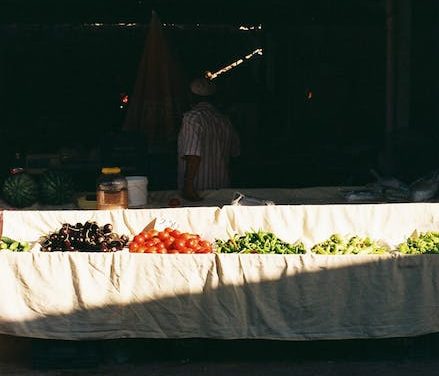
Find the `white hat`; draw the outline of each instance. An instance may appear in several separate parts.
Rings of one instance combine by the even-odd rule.
[[[216,93],[216,85],[211,81],[207,79],[203,78],[198,78],[196,79],[195,79],[191,82],[190,87],[192,93],[201,96],[210,96]]]

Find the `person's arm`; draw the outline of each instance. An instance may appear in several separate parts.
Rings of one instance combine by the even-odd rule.
[[[185,170],[183,192],[183,196],[187,199],[193,201],[197,201],[201,200],[201,198],[196,191],[194,187],[194,180],[197,175],[199,168],[201,159],[199,156],[191,155],[184,156],[185,162]]]

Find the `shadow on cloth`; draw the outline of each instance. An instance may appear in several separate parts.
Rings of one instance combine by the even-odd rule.
[[[111,304],[89,309],[81,309],[65,314],[40,314],[38,318],[19,322],[0,322],[0,341],[0,360],[16,361],[40,368],[88,367],[103,362],[144,362],[162,360],[239,360],[261,361],[278,360],[286,361],[350,359],[398,359],[435,356],[438,345],[439,316],[433,314],[439,305],[439,295],[433,293],[439,281],[439,268],[435,267],[436,255],[407,257],[377,258],[372,262],[336,269],[321,268],[317,271],[284,276],[280,279],[245,283],[241,286],[226,284],[194,294],[183,294],[150,301],[132,303],[123,306]],[[44,332],[46,338],[19,337],[25,327],[27,333]],[[180,336],[168,336],[167,332],[176,331]],[[195,337],[191,333],[205,333]]]

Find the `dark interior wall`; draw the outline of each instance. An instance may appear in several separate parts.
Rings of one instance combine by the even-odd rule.
[[[413,2],[412,14],[413,29],[412,42],[412,65],[411,74],[413,83],[411,93],[412,101],[411,112],[412,114],[411,123],[413,127],[420,128],[439,137],[439,108],[438,104],[439,90],[439,73],[437,69],[439,65],[439,2],[434,0],[428,0],[424,2]]]
[[[271,180],[286,185],[353,184],[368,182],[370,178],[369,169],[376,166],[382,143],[385,120],[385,66],[386,56],[385,33],[385,13],[381,7],[370,13],[363,13],[356,9],[345,9],[344,14],[335,2],[327,2],[325,8],[319,11],[310,9],[305,13],[293,12],[284,14],[282,21],[273,21],[266,24],[268,83],[270,95],[265,102],[269,107],[264,122],[272,125],[264,138],[272,145],[272,154],[278,158],[269,162],[268,174],[272,174]],[[281,171],[290,171],[280,182],[279,176]]]
[[[6,136],[24,138],[23,142],[27,143],[25,138],[38,136],[42,138],[39,143],[33,144],[31,148],[53,151],[57,137],[60,144],[80,140],[86,143],[105,127],[109,127],[118,116],[119,94],[124,85],[120,72],[136,71],[135,57],[138,57],[142,42],[128,32],[120,33],[111,30],[102,30],[78,26],[48,25],[30,25],[3,26],[3,35],[5,48],[5,84],[7,95],[5,99],[6,113],[4,120],[9,131]]]
[[[404,6],[395,8],[395,83],[397,103],[395,127],[389,145],[392,150],[392,156],[389,160],[391,165],[390,172],[404,180],[410,182],[424,175],[430,174],[433,170],[437,170],[439,166],[439,156],[437,152],[437,145],[439,141],[439,123],[437,99],[439,94],[439,74],[436,68],[439,63],[439,2],[432,0],[421,1],[406,1],[395,4]],[[406,118],[401,121],[398,117],[399,113],[407,113]],[[408,98],[400,100],[399,96],[408,94]],[[404,25],[403,20],[408,20],[409,25]]]
[[[87,139],[122,123],[124,114],[120,109],[120,93],[131,93],[148,27],[144,25],[129,27],[117,25],[98,26],[86,25],[6,25],[0,26],[4,49],[3,60],[3,79],[5,91],[3,121],[10,130],[9,134],[15,136],[25,130],[28,135],[33,137],[38,134],[66,130],[61,141],[77,141],[78,136]],[[203,29],[198,30],[190,28],[186,30],[167,30],[168,40],[187,80],[208,70],[214,71],[234,61],[258,47],[257,37],[234,31],[213,28],[209,30]],[[238,85],[243,81],[258,83],[252,76],[260,77],[257,62],[251,68],[242,66],[238,75],[227,80],[227,86],[234,85],[234,90],[226,94],[229,101],[233,101],[238,95],[244,100],[255,93],[246,85]]]
[[[185,24],[187,28],[167,27],[166,32],[187,80],[207,69],[214,70],[239,58],[258,47],[264,47],[264,55],[255,59],[224,75],[219,80],[224,105],[241,133],[243,144],[242,166],[237,177],[237,185],[256,186],[261,184],[259,170],[268,171],[265,185],[280,186],[361,183],[370,179],[368,168],[376,166],[385,124],[385,4],[384,0],[355,2],[325,0],[292,4],[280,1],[231,4],[225,0],[215,11],[194,1],[190,6],[170,1],[153,2],[116,1],[66,2],[63,8],[48,0],[37,10],[23,3],[18,7],[19,0],[11,0],[1,4],[0,19],[0,65],[2,138],[6,145],[2,153],[22,148],[35,152],[55,151],[65,144],[92,148],[106,131],[121,124],[125,113],[120,108],[120,93],[131,92],[146,33],[148,16],[153,5],[164,23]],[[421,124],[433,124],[437,111],[432,94],[434,90],[428,58],[437,44],[432,13],[415,3],[413,21],[412,128]],[[262,31],[248,32],[236,31],[240,24],[263,25]],[[137,21],[137,27],[122,27],[116,23]],[[197,28],[198,21],[207,27]],[[92,26],[98,22],[105,26]]]

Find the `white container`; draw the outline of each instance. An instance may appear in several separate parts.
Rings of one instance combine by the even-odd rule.
[[[148,192],[147,188],[148,184],[148,180],[146,176],[128,176],[126,177],[128,184],[128,208],[141,208],[147,206],[147,196]]]

